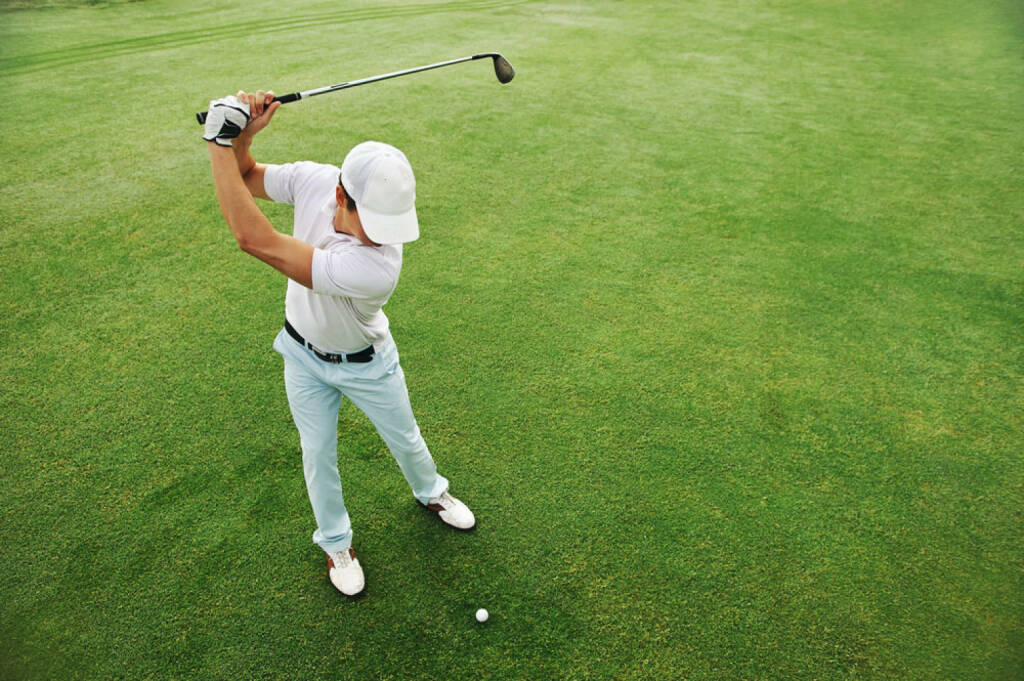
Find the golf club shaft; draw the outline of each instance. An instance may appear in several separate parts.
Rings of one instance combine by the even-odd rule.
[[[402,70],[352,81],[345,82],[334,85],[287,94],[279,97],[275,97],[273,101],[279,101],[283,104],[326,93],[384,80],[473,60],[484,58],[493,58],[495,53],[483,53],[475,55]],[[196,117],[200,125],[205,124],[207,112],[197,112]]]

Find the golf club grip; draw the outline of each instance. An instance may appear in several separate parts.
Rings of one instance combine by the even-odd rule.
[[[301,99],[301,93],[297,92],[284,95],[280,97],[275,97],[272,101],[276,101],[281,102],[282,105],[288,103]],[[200,125],[204,125],[207,115],[207,111],[197,112],[196,117]]]

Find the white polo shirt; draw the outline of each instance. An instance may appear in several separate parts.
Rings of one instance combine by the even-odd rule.
[[[335,190],[341,170],[335,166],[310,162],[299,162],[280,165],[266,165],[263,188],[271,199],[294,206],[294,237],[315,247],[312,265],[312,290],[288,279],[285,310],[287,319],[304,338],[319,349],[328,352],[354,352],[387,339],[390,324],[381,307],[387,302],[397,283],[402,263],[402,245],[366,246],[355,237],[334,231],[333,219],[338,208]]]

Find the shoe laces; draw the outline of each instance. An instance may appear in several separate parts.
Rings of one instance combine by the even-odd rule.
[[[349,566],[353,562],[349,550],[346,549],[342,551],[329,553],[336,569],[343,569]]]
[[[431,502],[440,505],[446,510],[455,505],[455,499],[446,491],[440,496]]]

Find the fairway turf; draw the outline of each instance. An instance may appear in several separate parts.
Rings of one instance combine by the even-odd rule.
[[[528,2],[376,3],[152,0],[141,2],[0,4],[0,129],[4,162],[0,168],[0,547],[0,679],[1016,679],[1024,675],[1024,12],[1015,0]],[[387,307],[421,430],[452,490],[477,513],[476,532],[454,533],[417,505],[372,425],[349,403],[340,411],[339,461],[367,595],[350,601],[332,589],[314,528],[273,338],[283,323],[284,278],[240,251],[220,216],[194,112],[237,88],[294,91],[486,51],[505,53],[518,75],[502,87],[485,60],[285,105],[253,145],[258,161],[340,161],[353,144],[373,138],[401,147],[416,170],[422,239],[406,247],[402,280]],[[290,208],[260,203],[279,230],[290,230]]]

